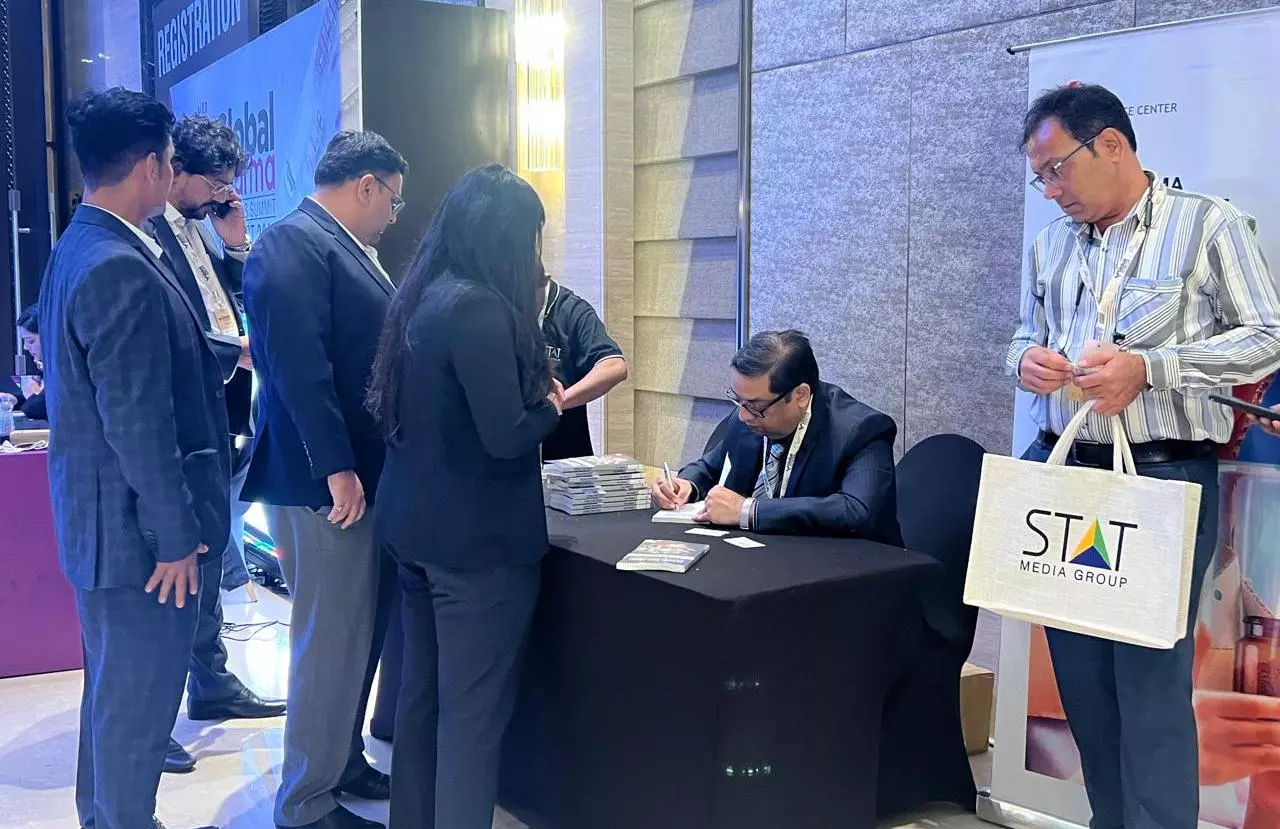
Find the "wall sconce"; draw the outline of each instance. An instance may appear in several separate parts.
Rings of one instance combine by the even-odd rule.
[[[564,62],[566,31],[564,0],[515,0],[514,34],[518,147],[518,167],[521,172],[541,172],[556,171],[563,168],[565,136]]]

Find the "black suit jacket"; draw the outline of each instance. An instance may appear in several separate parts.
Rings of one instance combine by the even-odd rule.
[[[229,375],[225,390],[230,435],[251,436],[252,374],[237,366],[241,351],[239,344],[232,344],[221,339],[212,339],[211,342],[223,368],[224,377]],[[149,220],[149,229],[162,247],[181,286],[196,308],[203,309],[204,303],[195,274],[169,222],[161,215]],[[242,284],[244,263],[234,257],[224,254],[219,250],[203,224],[196,224],[219,282],[236,309],[238,334],[245,335],[241,317],[243,310]],[[212,333],[206,312],[204,319],[206,333]]]
[[[47,401],[52,431],[49,458],[51,497],[62,565],[70,583],[82,589],[143,586],[158,562],[174,562],[189,556],[201,542],[209,547],[208,556],[220,557],[229,533],[229,454],[222,373],[202,326],[203,307],[193,305],[173,276],[129,227],[107,212],[82,204],[56,245],[40,290],[40,318]]]
[[[428,288],[410,324],[398,411],[398,429],[389,444],[380,500],[375,511],[375,534],[399,559],[462,569],[529,564],[541,559],[549,547],[541,481],[539,446],[560,421],[553,405],[545,400],[528,409],[523,405],[517,368],[515,325],[510,304],[488,289],[445,278]]]
[[[897,519],[893,448],[897,428],[890,417],[861,403],[836,386],[821,382],[813,397],[810,423],[796,457],[785,497],[760,500],[756,508],[756,530],[765,533],[851,536],[901,546],[901,536]],[[743,496],[751,496],[763,464],[763,439],[750,431],[740,420],[734,420],[723,439],[701,459],[684,468],[679,475],[693,484],[700,498],[719,482],[726,455],[733,466],[724,485]]]
[[[307,198],[299,208],[267,229],[255,245],[244,269],[244,297],[251,335],[250,347],[259,384],[254,445],[242,499],[277,505],[319,508],[331,505],[327,476],[354,469],[361,481],[368,501],[374,500],[386,450],[379,430],[364,405],[365,392],[393,287],[345,230],[318,204]]]

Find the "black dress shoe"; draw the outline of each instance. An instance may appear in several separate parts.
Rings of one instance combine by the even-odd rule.
[[[385,829],[384,824],[362,818],[340,806],[319,820],[301,827],[285,827],[277,824],[277,829]]]
[[[286,703],[282,700],[265,700],[246,688],[239,694],[222,700],[212,701],[188,700],[188,718],[194,721],[209,721],[233,719],[253,719],[277,717],[286,714]]]
[[[176,741],[170,738],[168,747],[162,770],[166,773],[175,774],[186,774],[195,770],[196,762],[193,756],[189,753]]]
[[[346,794],[366,800],[381,801],[389,800],[391,791],[391,777],[370,767],[353,780],[340,786],[335,790],[336,794]]]

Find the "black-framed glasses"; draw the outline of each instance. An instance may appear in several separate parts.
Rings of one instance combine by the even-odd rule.
[[[374,175],[375,180],[391,194],[392,200],[391,204],[393,216],[397,216],[405,206],[406,202],[395,190],[378,176]]]
[[[1063,167],[1075,155],[1093,144],[1102,134],[1100,132],[1092,138],[1082,143],[1064,158],[1050,166],[1045,172],[1034,177],[1030,182],[1030,186],[1040,192],[1044,192],[1048,183],[1061,183],[1064,179],[1062,172]]]
[[[753,403],[741,400],[731,388],[725,392],[726,398],[737,406],[756,418],[764,418],[769,409],[790,395],[791,391],[784,392],[776,397],[768,403],[762,406],[758,406]]]

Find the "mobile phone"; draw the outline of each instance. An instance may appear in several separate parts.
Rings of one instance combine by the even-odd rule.
[[[225,218],[232,208],[231,202],[215,202],[211,210],[214,216],[220,219]]]
[[[1217,394],[1210,394],[1208,398],[1212,401],[1239,411],[1265,420],[1280,421],[1280,412],[1271,409],[1246,402],[1234,397]]]

